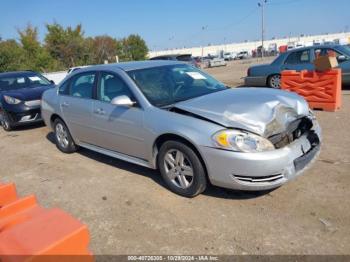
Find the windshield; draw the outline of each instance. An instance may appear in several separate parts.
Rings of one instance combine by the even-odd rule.
[[[349,57],[350,57],[350,47],[346,45],[342,45],[344,46],[340,46],[339,49],[340,50],[344,53]]]
[[[15,74],[17,75],[6,76],[0,77],[0,91],[15,90],[15,89],[30,88],[41,86],[46,86],[52,84],[47,79],[42,76],[38,74],[32,73],[25,73],[21,74]]]
[[[192,60],[192,56],[190,55],[179,55],[181,56],[177,56],[177,60],[180,61],[191,62]]]
[[[166,66],[129,71],[128,74],[135,82],[151,104],[158,107],[162,107],[173,104],[177,102],[182,101],[227,89],[225,85],[203,72],[189,65],[172,65],[170,66]]]

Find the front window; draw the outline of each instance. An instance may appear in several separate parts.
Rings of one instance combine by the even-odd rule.
[[[215,92],[227,89],[225,85],[203,72],[189,65],[169,65],[171,66],[166,66],[129,71],[128,73],[149,101],[153,106],[161,107],[173,104],[177,102],[182,101],[209,94]]]
[[[342,45],[344,46],[340,46],[337,48],[345,54],[343,55],[347,55],[345,56],[350,57],[350,46],[348,45]]]
[[[325,56],[334,57],[338,58],[338,56],[343,55],[333,49],[329,48],[316,48],[314,51],[315,54],[315,58],[318,58],[320,56]]]
[[[25,73],[23,74],[16,74],[16,75],[0,77],[0,91],[4,91],[20,89],[25,88],[32,88],[40,86],[46,86],[51,84],[49,80],[48,80],[44,77],[38,74],[32,73]]]

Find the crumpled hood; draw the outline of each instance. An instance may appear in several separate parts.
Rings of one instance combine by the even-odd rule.
[[[175,107],[192,113],[200,116],[224,126],[228,128],[234,128],[243,129],[260,135],[266,137],[286,131],[289,124],[295,120],[309,114],[309,108],[307,102],[300,96],[295,93],[266,88],[235,88],[210,94],[189,100],[177,103]]]
[[[13,90],[4,91],[0,92],[0,95],[5,95],[13,97],[19,99],[23,101],[40,100],[42,96],[43,92],[49,89],[54,87],[54,85],[42,86],[41,84],[40,86],[34,87],[17,89]]]

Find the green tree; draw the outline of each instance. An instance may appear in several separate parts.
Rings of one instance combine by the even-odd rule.
[[[84,38],[84,33],[80,24],[74,28],[70,27],[64,28],[56,22],[55,23],[46,25],[48,32],[45,37],[45,46],[48,51],[52,57],[58,60],[62,65],[66,67],[70,67],[80,65],[84,63],[86,53],[84,49],[86,48]]]
[[[24,61],[23,50],[21,46],[14,40],[7,40],[5,41],[0,41],[0,72],[13,71],[24,69],[22,65]]]
[[[138,35],[133,34],[125,38],[118,40],[107,35],[85,38],[81,24],[74,27],[62,27],[59,23],[46,24],[47,32],[44,45],[38,40],[38,29],[30,25],[21,30],[17,30],[19,35],[19,42],[12,39],[4,41],[0,37],[0,72],[27,69],[45,72],[46,71],[54,71],[66,69],[73,66],[93,64],[100,64],[107,60],[110,62],[115,62],[115,55],[119,56],[120,61],[145,60],[149,49],[144,40]]]
[[[100,64],[101,64],[106,60],[110,62],[115,62],[115,57],[117,54],[117,41],[113,38],[109,36],[105,35],[101,36],[96,36],[94,39],[93,51],[94,53],[95,63]]]
[[[20,41],[23,53],[23,57],[24,61],[23,61],[21,66],[25,69],[39,71],[49,71],[57,69],[57,64],[47,51],[42,46],[38,39],[38,31],[36,27],[32,27],[29,23],[25,29],[21,30],[17,30],[20,38]]]
[[[122,47],[120,51],[121,53],[121,57],[122,57],[126,60],[130,61],[145,60],[147,56],[148,52],[148,48],[144,40],[138,35],[133,34],[131,35],[130,35],[126,38],[122,39],[121,43],[121,47]]]

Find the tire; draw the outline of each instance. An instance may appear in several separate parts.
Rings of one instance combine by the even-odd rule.
[[[269,87],[276,89],[279,89],[280,87],[280,82],[281,76],[279,74],[275,74],[270,76],[269,75],[267,83]]]
[[[13,127],[9,118],[8,114],[4,111],[2,111],[1,116],[1,124],[4,130],[8,132],[13,130]]]
[[[69,154],[77,151],[78,147],[74,142],[68,129],[66,125],[61,119],[57,118],[54,122],[53,127],[55,138],[56,146],[61,152]]]
[[[190,147],[183,143],[178,141],[167,141],[161,146],[157,161],[160,172],[168,188],[175,193],[185,197],[194,197],[201,193],[206,189],[207,185],[206,171],[198,155]]]

